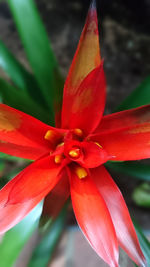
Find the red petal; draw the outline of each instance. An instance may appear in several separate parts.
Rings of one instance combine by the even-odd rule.
[[[61,177],[58,175],[63,166],[59,165],[59,166],[54,163],[54,159],[49,156],[43,159],[34,162],[26,168],[18,175],[7,184],[0,191],[0,233],[5,232],[19,222],[33,207],[47,195],[49,191],[53,189],[53,188],[57,183]]]
[[[43,218],[52,217],[55,219],[61,210],[64,205],[70,194],[70,190],[69,185],[68,176],[65,170],[63,170],[60,174],[61,177],[60,180],[53,189],[46,197],[44,201],[44,203],[42,215]]]
[[[110,158],[104,149],[103,149],[96,144],[92,142],[83,142],[82,147],[84,156],[83,159],[84,160],[78,161],[87,168],[94,168],[104,163],[110,159]]]
[[[8,195],[7,196],[7,204],[14,204],[24,202],[37,196],[46,190],[48,193],[55,186],[59,179],[58,175],[60,171],[63,167],[65,163],[65,160],[62,165],[60,164],[56,164],[53,157],[48,156],[39,160],[38,160],[31,164],[27,167],[21,172],[3,188],[0,192],[1,193],[3,198],[3,192],[4,192],[8,190],[7,188],[11,188]]]
[[[39,158],[40,156],[45,155],[46,151],[47,150],[43,147],[35,147],[33,148],[25,146],[19,145],[14,144],[6,142],[7,141],[0,141],[0,152],[1,152],[17,157],[19,157],[27,159],[35,160]],[[49,153],[49,152],[50,151],[46,152]]]
[[[142,252],[140,248],[139,242],[132,222],[126,205],[122,195],[120,191],[114,182],[109,174],[103,166],[101,166],[96,169],[92,169],[91,172],[93,179],[94,183],[96,184],[97,188],[104,199],[111,215],[112,220],[115,228],[119,244],[127,253],[136,264],[141,266],[145,266],[145,259]]]
[[[77,49],[66,81],[64,89],[63,103],[62,116],[62,128],[68,128],[69,126],[69,122],[70,118],[69,114],[71,109],[72,109],[72,105],[75,96],[81,83],[88,74],[94,69],[100,65],[101,60],[100,56],[99,39],[98,31],[97,16],[96,9],[94,3],[90,7],[87,18]]]
[[[68,120],[68,124],[67,126],[72,129],[77,128],[82,129],[86,135],[94,131],[97,126],[99,123],[103,113],[105,102],[105,88],[106,86],[104,73],[103,69],[103,65],[101,63],[101,66],[95,69],[86,76],[86,77],[81,84],[72,102],[72,105],[67,116]]]
[[[127,110],[119,112],[104,116],[101,121],[95,132],[98,133],[111,133],[115,131],[121,130],[134,127],[140,124],[142,124],[148,122],[150,123],[150,105],[146,105],[146,106],[139,107],[134,109]]]
[[[2,147],[1,151],[14,155],[13,153],[16,153],[17,149],[22,147],[22,153],[20,149],[19,156],[22,157],[32,159],[38,158],[44,154],[49,152],[50,151],[50,147],[48,147],[48,143],[44,138],[45,135],[48,130],[53,128],[30,116],[22,112],[3,104],[0,104],[0,138],[1,142],[0,147]],[[31,150],[31,156],[29,152],[29,151],[29,147]],[[27,149],[24,148],[27,147]],[[16,149],[15,147],[16,144]]]
[[[71,182],[71,195],[73,207],[75,214],[77,220],[84,234],[93,248],[100,257],[112,267],[118,266],[118,245],[116,236],[113,224],[110,215],[103,199],[96,188],[91,178],[87,177],[81,180],[75,176],[75,175],[72,171],[72,177],[70,178]]]
[[[102,130],[99,135],[98,133],[89,138],[94,141],[99,142],[109,155],[115,156],[113,160],[119,160],[123,161],[128,160],[136,160],[148,158],[150,157],[150,105],[148,106],[144,106],[140,108],[131,110],[130,111],[126,111],[112,115],[114,118],[111,123],[111,118],[110,114],[107,120],[107,117],[102,123],[104,131]],[[108,127],[106,132],[107,121],[108,123]],[[122,122],[118,119],[122,118]],[[124,122],[124,127],[122,126]],[[114,130],[116,126],[116,131]],[[111,127],[111,130],[108,129]]]

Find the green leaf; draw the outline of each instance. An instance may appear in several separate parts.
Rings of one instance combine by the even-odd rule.
[[[146,183],[144,183],[135,188],[133,192],[132,197],[135,203],[139,206],[149,208],[150,206],[150,184]]]
[[[18,88],[26,91],[40,104],[45,105],[45,102],[39,88],[37,83],[32,74],[27,71],[23,66],[13,55],[3,43],[4,42],[0,41],[0,67],[7,73],[8,77],[12,80],[16,87],[18,87]]]
[[[38,83],[41,89],[47,103],[50,109],[52,115],[51,120],[54,124],[54,114],[53,110],[55,103],[55,93],[58,89],[61,83],[61,78],[59,74],[58,67],[57,63],[49,43],[48,37],[39,15],[37,9],[33,0],[7,0],[12,12],[19,33],[27,55],[29,61]]]
[[[136,162],[116,162],[110,161],[105,164],[105,166],[110,168],[114,170],[115,171],[128,175],[132,176],[140,180],[149,181],[150,181],[150,166],[148,165]]]
[[[137,235],[138,235],[138,237],[142,250],[147,261],[147,265],[145,266],[150,267],[150,243],[145,236],[142,231],[139,225],[133,220]]]
[[[0,243],[0,266],[3,267],[12,267],[19,255],[25,244],[28,240],[32,234],[33,232],[37,227],[39,219],[42,209],[42,205],[40,204],[30,212],[28,216],[24,219],[17,225],[6,233]]]
[[[36,247],[31,259],[28,265],[28,267],[45,267],[49,264],[48,263],[52,257],[54,251],[60,237],[63,231],[67,213],[67,205],[68,207],[67,203],[62,210],[60,214],[55,221],[45,234],[38,246]]]
[[[119,111],[128,109],[135,108],[139,106],[150,104],[150,76],[148,76],[140,85],[140,86],[135,89],[123,102],[119,107],[117,107],[116,111]]]
[[[3,103],[4,103],[22,111],[36,117],[46,123],[49,123],[49,114],[42,109],[39,105],[30,98],[25,91],[21,91],[17,89],[2,79],[0,77],[0,96],[2,97]]]

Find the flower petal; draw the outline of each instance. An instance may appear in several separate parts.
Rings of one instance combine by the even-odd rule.
[[[94,69],[100,65],[101,61],[100,55],[99,40],[98,28],[96,8],[94,2],[95,1],[93,1],[90,7],[85,25],[75,54],[65,85],[64,90],[63,102],[62,115],[62,128],[68,128],[69,126],[69,122],[70,118],[69,114],[71,109],[72,109],[72,105],[75,96],[81,83],[88,74]]]
[[[27,167],[19,174],[2,188],[0,191],[0,233],[5,232],[19,222],[32,208],[48,194],[53,188],[57,183],[61,177],[58,175],[64,165],[58,165],[54,163],[54,159],[49,156],[36,161]]]
[[[65,159],[62,164],[56,164],[54,160],[54,157],[47,156],[47,157],[42,158],[34,162],[27,167],[21,172],[4,187],[0,192],[0,199],[4,197],[3,196],[4,192],[8,191],[8,187],[9,188],[9,192],[7,195],[7,199],[6,204],[15,204],[24,202],[28,201],[28,200],[36,197],[43,192],[44,196],[45,195],[44,191],[49,192],[54,187],[60,178],[58,175],[61,170],[65,164]]]
[[[111,215],[112,220],[115,228],[119,244],[127,253],[135,263],[139,266],[145,266],[145,259],[143,254],[140,248],[139,242],[132,222],[126,205],[122,195],[120,191],[105,168],[102,166],[99,167],[91,170],[91,174],[94,182],[96,184],[97,188],[104,199]]]
[[[136,108],[119,112],[111,114],[104,116],[103,117],[100,123],[95,132],[96,133],[111,133],[115,131],[121,130],[134,127],[147,122],[150,123],[150,105],[147,105]]]
[[[90,140],[94,141],[99,142],[102,146],[108,153],[114,157],[112,160],[118,160],[122,161],[129,160],[136,160],[148,158],[150,157],[150,105],[145,106],[127,111],[125,111],[111,115],[105,116],[102,122],[102,129],[98,128],[100,132],[90,137]],[[107,125],[108,122],[108,127]]]
[[[47,150],[43,147],[35,147],[33,148],[21,145],[18,145],[14,144],[4,141],[0,141],[0,152],[2,152],[8,154],[12,156],[19,157],[32,160],[36,160],[37,159],[41,156],[46,154],[46,152],[49,153],[49,151],[45,151]]]
[[[71,195],[73,207],[77,221],[83,232],[86,237],[93,248],[101,258],[111,266],[111,267],[118,266],[118,245],[116,236],[113,224],[109,213],[105,203],[103,199],[97,190],[95,185],[90,177],[87,177],[81,180],[72,172],[70,177],[71,187]]]
[[[94,168],[104,163],[110,159],[111,159],[105,150],[98,145],[92,142],[83,142],[82,147],[83,152],[84,156],[82,160],[83,161],[78,161],[84,166],[87,168]]]
[[[44,138],[45,135],[48,130],[53,129],[53,128],[49,126],[29,115],[3,104],[0,104],[0,139],[1,141],[0,146],[2,147],[2,151],[13,155],[17,149],[23,147],[22,154],[20,150],[19,156],[22,157],[26,158],[33,159],[37,158],[36,156],[38,153],[38,158],[42,155],[49,152],[51,148],[47,145],[50,144]],[[30,157],[29,148],[31,149],[31,155]],[[27,154],[25,147],[27,147]],[[35,156],[34,154],[34,149],[35,151]],[[16,144],[16,149],[15,147]],[[39,154],[38,152],[39,149]]]
[[[67,116],[68,120],[68,124],[67,126],[71,129],[78,128],[83,130],[83,131],[86,135],[94,131],[101,119],[104,110],[105,102],[105,91],[106,85],[104,72],[103,67],[103,63],[98,67],[96,68],[88,74],[81,84],[72,102],[72,105],[69,112]]]
[[[61,176],[60,180],[53,189],[46,197],[44,201],[42,216],[42,218],[47,218],[51,217],[54,219],[55,219],[61,210],[61,209],[65,203],[68,198],[70,194],[70,189],[69,185],[68,176],[66,170],[62,170],[62,171],[59,175]]]

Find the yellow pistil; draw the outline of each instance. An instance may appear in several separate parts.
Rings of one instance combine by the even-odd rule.
[[[60,164],[61,163],[63,158],[62,154],[58,154],[60,155],[56,155],[54,159],[54,160],[56,164]]]
[[[80,137],[84,136],[83,135],[83,131],[81,129],[77,128],[75,129],[74,130],[74,134]]]
[[[103,147],[97,142],[94,143],[101,148]]]
[[[81,167],[77,166],[79,167],[76,167],[75,172],[79,179],[81,179],[85,178],[88,174],[86,170],[84,169],[86,168]]]
[[[69,156],[73,158],[78,158],[80,154],[80,149],[78,148],[76,148],[69,151]]]

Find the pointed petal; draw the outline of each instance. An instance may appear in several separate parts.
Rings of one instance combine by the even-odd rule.
[[[136,108],[119,112],[110,114],[103,117],[100,123],[95,132],[96,133],[111,133],[115,131],[121,130],[129,128],[132,128],[140,124],[142,124],[148,122],[150,123],[150,105],[147,105]]]
[[[47,218],[51,217],[54,219],[55,219],[61,210],[61,209],[64,205],[70,194],[70,189],[69,185],[68,176],[66,172],[66,170],[62,170],[62,171],[60,174],[61,177],[59,181],[53,189],[46,197],[44,201],[42,216],[44,219],[44,217]]]
[[[129,160],[136,160],[148,158],[150,157],[150,105],[128,111],[121,112],[117,114],[112,115],[113,120],[111,122],[111,115],[107,118],[102,121],[103,127],[102,131],[98,134],[93,135],[90,139],[94,141],[99,142],[102,146],[108,153],[114,157],[112,160],[118,160],[122,161]],[[107,131],[105,131],[106,127],[107,127]],[[108,124],[108,128],[106,125]],[[122,118],[122,123],[121,121]]]
[[[112,220],[115,228],[119,244],[126,252],[133,261],[139,266],[145,266],[145,259],[142,252],[140,248],[139,242],[132,222],[126,205],[122,195],[120,191],[105,168],[102,166],[99,167],[91,170],[91,174],[94,182],[96,184],[97,188],[104,199],[111,215]]]
[[[14,178],[11,187],[11,189],[8,196],[8,201],[6,202],[13,204],[20,202],[24,202],[37,196],[43,192],[48,189],[47,193],[48,192],[52,190],[52,189],[56,184],[60,178],[58,175],[61,170],[65,165],[65,160],[60,164],[56,164],[54,160],[54,157],[47,156],[34,162],[26,168]]]
[[[83,232],[90,244],[99,256],[112,267],[118,266],[118,245],[114,228],[111,218],[105,203],[103,199],[97,190],[91,178],[87,177],[81,180],[74,175],[73,171],[70,178],[71,186],[71,195],[73,207],[77,221]]]
[[[88,74],[81,84],[72,102],[72,105],[67,115],[68,121],[68,127],[73,129],[74,128],[78,128],[83,130],[83,131],[86,135],[94,131],[97,126],[99,123],[102,116],[104,110],[105,100],[105,91],[106,85],[104,72],[103,68],[103,64],[101,64],[101,65]]]
[[[9,154],[14,155],[15,151],[19,148],[23,147],[22,154],[20,150],[19,156],[24,158],[35,159],[37,154],[38,158],[44,154],[49,152],[51,148],[49,145],[48,141],[45,140],[44,137],[47,131],[53,128],[36,119],[35,118],[20,111],[3,104],[0,104],[0,139],[1,141],[0,146],[2,147],[2,151]],[[31,155],[30,157],[29,148],[31,149]],[[27,154],[26,151],[25,146],[26,148],[27,146]],[[35,151],[35,156],[34,153],[34,149]],[[38,149],[39,151],[39,155],[38,153]],[[15,147],[16,144],[16,149]]]
[[[0,233],[5,232],[19,222],[32,208],[48,194],[53,188],[57,183],[61,177],[58,175],[61,170],[63,166],[62,165],[58,165],[54,163],[54,159],[49,156],[36,161],[26,168],[19,174],[2,188],[0,191]]]
[[[40,157],[46,155],[44,154],[49,154],[50,150],[47,151],[46,148],[42,147],[35,147],[33,148],[21,145],[18,145],[14,144],[4,141],[0,141],[0,152],[2,152],[8,154],[12,156],[23,158],[25,159],[36,160]]]
[[[65,85],[64,90],[63,102],[62,115],[62,126],[63,128],[67,128],[69,127],[69,123],[70,117],[68,118],[72,105],[75,96],[81,83],[88,74],[94,69],[100,65],[101,61],[100,55],[99,40],[97,17],[96,8],[94,4],[93,3],[90,7],[87,18],[77,49],[71,66],[69,72]]]

